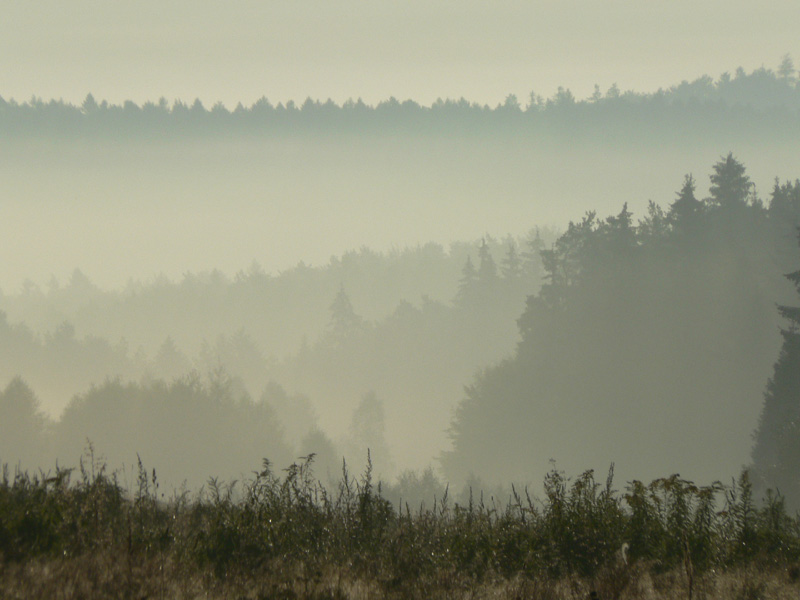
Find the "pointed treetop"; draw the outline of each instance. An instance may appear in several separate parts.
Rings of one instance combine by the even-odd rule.
[[[82,105],[82,110],[84,114],[89,114],[98,110],[99,107],[95,99],[91,93],[88,93]]]
[[[622,209],[618,215],[607,217],[603,229],[608,236],[608,238],[615,248],[620,249],[633,247],[637,245],[636,232],[636,228],[633,223],[632,212],[628,210],[628,203],[625,202]]]
[[[729,208],[745,206],[752,187],[749,177],[745,173],[745,168],[743,164],[734,158],[732,153],[729,153],[726,158],[717,163],[713,166],[714,172],[710,177],[712,185],[710,189],[711,195],[710,201],[713,206],[720,208]]]
[[[689,224],[697,218],[703,211],[703,203],[695,197],[696,183],[691,173],[684,176],[684,182],[682,188],[677,194],[677,198],[670,206],[668,215],[671,221],[676,227],[681,228]]]
[[[681,200],[692,200],[697,201],[694,193],[696,189],[696,183],[691,173],[684,175],[684,183],[680,191],[677,195],[678,197],[676,201]]]

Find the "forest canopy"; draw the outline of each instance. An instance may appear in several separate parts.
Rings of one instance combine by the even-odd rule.
[[[615,84],[603,92],[598,86],[590,97],[578,100],[569,89],[561,87],[547,99],[533,91],[525,100],[511,94],[494,108],[464,99],[440,99],[429,106],[393,97],[373,105],[352,99],[340,104],[311,98],[274,103],[264,97],[247,107],[240,103],[232,109],[218,102],[207,108],[199,98],[189,102],[162,98],[139,105],[130,100],[114,105],[88,94],[80,106],[57,100],[44,100],[35,96],[25,102],[0,97],[0,133],[10,136],[95,136],[160,138],[164,136],[251,135],[332,132],[438,132],[451,134],[459,132],[528,131],[542,135],[577,133],[582,135],[629,136],[655,128],[665,134],[675,127],[686,133],[699,128],[708,134],[735,123],[741,130],[786,136],[795,134],[800,123],[800,89],[793,61],[787,54],[775,70],[762,67],[749,73],[739,67],[732,76],[728,71],[715,79],[707,75],[652,92],[623,91]]]
[[[751,435],[761,408],[762,391],[779,347],[777,329],[781,319],[774,304],[791,296],[783,274],[797,267],[796,227],[800,222],[800,182],[775,182],[767,204],[758,197],[742,163],[729,153],[712,167],[709,196],[697,199],[695,178],[687,175],[672,204],[665,209],[651,202],[648,213],[636,223],[626,204],[619,213],[600,220],[594,212],[571,224],[553,246],[542,251],[545,281],[539,293],[531,296],[518,322],[521,337],[514,356],[478,374],[457,410],[450,429],[453,447],[442,456],[448,478],[490,473],[498,480],[524,479],[531,469],[541,471],[551,458],[564,469],[599,468],[613,461],[625,476],[646,477],[657,471],[672,470],[690,478],[709,480],[749,462]]]

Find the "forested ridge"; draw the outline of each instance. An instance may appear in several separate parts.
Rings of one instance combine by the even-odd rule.
[[[590,97],[578,100],[568,89],[560,88],[548,99],[534,92],[523,101],[512,94],[495,107],[473,103],[465,99],[441,99],[429,106],[391,98],[371,107],[358,99],[338,104],[309,98],[299,104],[292,100],[273,104],[265,96],[247,108],[240,103],[233,110],[218,102],[207,109],[199,99],[188,102],[163,98],[138,105],[130,100],[118,105],[96,100],[90,93],[80,107],[61,100],[45,100],[34,97],[27,101],[0,98],[0,133],[9,136],[143,137],[228,135],[245,136],[291,133],[439,132],[444,133],[528,132],[555,136],[571,133],[590,137],[602,133],[605,143],[620,138],[635,138],[656,132],[669,137],[676,127],[682,133],[717,135],[733,126],[740,133],[762,133],[790,140],[800,125],[800,91],[793,62],[787,54],[775,71],[764,66],[749,73],[740,68],[732,75],[726,72],[715,79],[708,75],[649,93],[620,90],[615,83],[606,92],[597,87]]]

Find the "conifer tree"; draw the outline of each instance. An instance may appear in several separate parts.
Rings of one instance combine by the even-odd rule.
[[[695,194],[696,186],[696,182],[691,174],[686,174],[683,185],[681,189],[677,194],[676,200],[670,205],[668,217],[675,230],[680,233],[688,233],[693,232],[700,228],[700,220],[704,210],[703,203],[696,198]]]
[[[745,173],[745,168],[743,164],[734,158],[732,153],[729,153],[726,158],[713,166],[714,172],[710,177],[712,185],[710,189],[711,195],[710,204],[715,207],[725,209],[741,207],[746,205],[752,186],[750,179]]]
[[[605,234],[607,247],[614,252],[625,254],[629,251],[637,246],[637,231],[632,219],[632,212],[628,210],[628,203],[624,202],[621,212],[615,216],[610,216],[606,218],[605,222],[601,227],[601,231]]]
[[[779,313],[790,322],[781,332],[783,344],[771,378],[768,382],[752,455],[755,470],[764,487],[777,488],[795,505],[800,504],[800,306],[778,306]],[[795,285],[800,293],[800,270],[785,275]]]

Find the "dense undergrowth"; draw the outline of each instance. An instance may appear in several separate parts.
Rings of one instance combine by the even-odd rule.
[[[337,490],[325,489],[312,474],[313,455],[277,473],[267,460],[249,481],[225,484],[212,479],[199,495],[160,493],[157,475],[140,465],[136,489],[126,490],[90,452],[78,472],[57,468],[54,474],[29,474],[4,468],[0,482],[0,595],[7,597],[47,596],[57,588],[61,597],[195,597],[199,595],[246,597],[482,597],[582,597],[594,588],[604,597],[642,597],[679,588],[691,597],[722,597],[735,580],[740,598],[764,598],[768,575],[796,594],[800,567],[800,520],[787,514],[780,495],[770,493],[761,502],[754,499],[746,470],[730,485],[697,486],[675,475],[646,484],[633,480],[621,492],[613,488],[613,467],[605,483],[597,483],[591,470],[572,480],[554,468],[545,478],[542,499],[513,487],[503,503],[473,490],[466,503],[453,502],[446,496],[433,500],[430,507],[395,506],[381,496],[381,485],[373,483],[370,462],[362,476],[352,477],[345,466]]]

